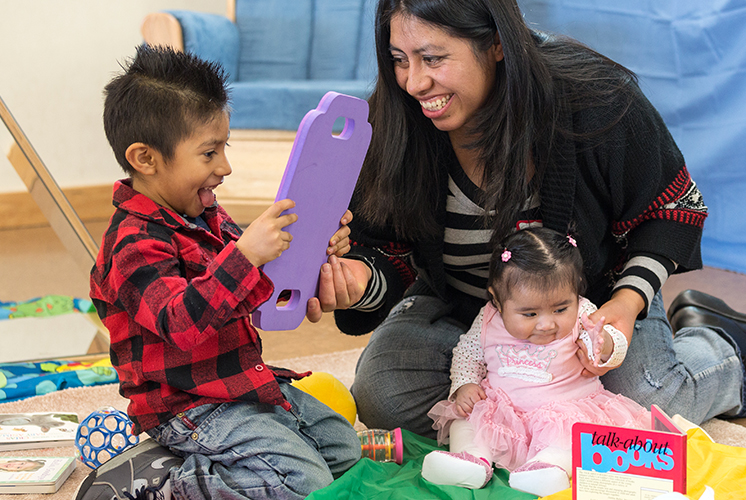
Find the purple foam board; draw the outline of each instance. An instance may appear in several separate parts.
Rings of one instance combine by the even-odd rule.
[[[320,269],[327,259],[326,250],[330,238],[340,226],[340,220],[348,206],[370,142],[372,129],[368,121],[368,104],[365,100],[329,91],[321,100],[317,108],[308,112],[301,122],[275,201],[290,197],[297,205],[287,213],[298,213],[298,220],[285,229],[294,236],[290,246],[279,258],[265,264],[263,270],[273,282],[275,287],[274,294],[253,313],[252,320],[259,329],[272,331],[296,329],[306,316],[308,299],[317,295]],[[277,299],[284,290],[291,293],[289,302],[277,306]],[[338,133],[333,131],[336,122],[341,123],[344,118],[344,128]]]

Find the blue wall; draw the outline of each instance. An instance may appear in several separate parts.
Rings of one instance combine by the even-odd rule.
[[[687,167],[703,194],[709,213],[705,226],[702,248],[705,265],[746,273],[746,115],[746,0],[518,0],[527,22],[538,29],[572,36],[636,72],[642,89],[664,118],[686,159]]]

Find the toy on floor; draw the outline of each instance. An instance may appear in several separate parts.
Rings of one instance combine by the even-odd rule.
[[[361,441],[362,457],[371,459],[378,462],[394,462],[401,465],[403,458],[403,440],[400,427],[390,431],[379,429],[368,429],[360,431],[357,434]]]
[[[349,389],[331,374],[323,372],[315,372],[305,378],[292,382],[293,386],[313,396],[347,419],[351,425],[355,424],[357,414],[355,401]],[[401,428],[390,431],[379,429],[370,429],[357,432],[361,442],[361,449],[362,457],[366,457],[379,462],[395,462],[401,465],[403,458],[403,444]]]
[[[329,91],[321,100],[317,108],[308,112],[301,122],[275,201],[287,198],[295,200],[296,206],[287,213],[298,213],[298,220],[286,229],[293,237],[293,243],[280,257],[264,265],[263,270],[275,285],[273,296],[257,308],[252,317],[253,323],[262,330],[291,330],[300,325],[306,315],[307,301],[317,294],[320,269],[327,259],[326,250],[330,238],[340,226],[340,220],[348,206],[370,142],[372,129],[368,121],[368,105],[365,100]],[[340,134],[333,134],[335,122],[339,119],[344,119],[344,127]],[[279,299],[289,294],[290,298],[286,303]]]
[[[357,414],[355,401],[349,389],[331,374],[323,372],[314,372],[309,376],[293,382],[293,386],[313,396],[347,419],[351,425],[355,424]]]
[[[27,317],[46,317],[75,312],[88,313],[95,313],[95,308],[90,300],[58,295],[48,295],[20,302],[4,302],[0,301],[0,320],[5,319],[13,319]]]
[[[104,407],[88,415],[79,425],[76,435],[75,443],[80,453],[81,461],[92,469],[97,468],[110,459],[139,442],[139,437],[132,433],[133,423],[126,414],[112,407]]]

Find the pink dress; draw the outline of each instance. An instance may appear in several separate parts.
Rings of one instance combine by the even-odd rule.
[[[576,343],[581,329],[579,318],[571,335],[544,345],[538,345],[516,339],[506,331],[501,317],[494,306],[487,304],[482,310],[469,331],[463,335],[454,351],[451,395],[461,386],[469,382],[480,383],[488,398],[477,403],[468,418],[476,430],[475,441],[486,445],[491,449],[493,463],[511,471],[527,462],[540,451],[548,446],[571,449],[571,426],[578,421],[641,428],[650,428],[650,416],[648,411],[632,400],[605,390],[599,378],[581,377],[582,366],[576,355],[578,348]],[[433,428],[438,430],[438,442],[446,443],[450,422],[460,417],[454,412],[455,404],[450,399],[435,404],[428,414],[434,421]],[[590,314],[596,307],[582,297],[579,315],[584,311]]]

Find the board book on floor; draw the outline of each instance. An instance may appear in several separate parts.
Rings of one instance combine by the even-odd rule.
[[[56,492],[76,467],[76,457],[54,457],[50,456],[38,457],[14,456],[16,457],[2,456],[0,460],[0,494],[51,493]]]
[[[65,412],[42,412],[38,413],[16,413],[0,414],[0,450],[12,450],[69,446],[73,445],[79,422],[77,414]]]
[[[657,405],[651,407],[651,430],[583,423],[574,423],[572,434],[573,500],[612,500],[621,498],[652,499],[662,494],[674,492],[686,494],[687,450],[687,436]]]

